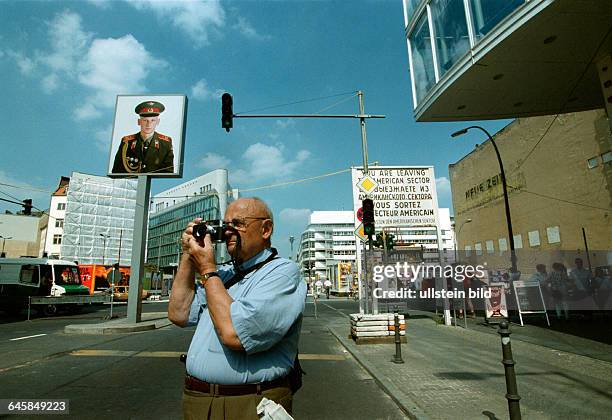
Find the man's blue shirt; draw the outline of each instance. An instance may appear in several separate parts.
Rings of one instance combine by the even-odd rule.
[[[255,383],[272,380],[288,374],[293,365],[296,356],[306,292],[306,285],[300,278],[298,266],[288,259],[275,258],[260,268],[246,275],[242,280],[227,290],[233,301],[230,307],[231,321],[245,351],[231,350],[222,344],[214,328],[207,306],[205,289],[196,282],[196,292],[190,310],[189,325],[197,325],[188,353],[186,368],[188,374],[207,382],[219,384],[234,384]],[[250,267],[267,259],[271,254],[271,250],[267,248],[243,264],[240,269],[246,270]],[[218,270],[224,284],[234,276],[236,270],[232,267]]]

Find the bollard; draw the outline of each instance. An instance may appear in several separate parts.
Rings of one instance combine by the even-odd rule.
[[[186,364],[187,356],[187,354],[181,354],[179,358],[180,362],[184,364]]]
[[[397,311],[397,306],[395,309],[394,316],[395,338],[395,347],[396,351],[392,362],[398,364],[403,364],[404,362],[401,355],[401,343],[400,326],[399,315]]]
[[[505,321],[500,322],[498,333],[501,337],[503,358],[502,363],[504,366],[507,392],[506,395],[508,402],[509,415],[511,420],[520,420],[521,418],[520,405],[515,373],[514,368],[515,362],[513,359],[510,338],[509,322]]]

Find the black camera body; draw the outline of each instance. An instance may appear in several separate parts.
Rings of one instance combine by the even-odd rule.
[[[206,235],[209,234],[211,237],[211,241],[216,242],[224,242],[224,227],[219,220],[213,220],[206,222],[201,222],[193,226],[193,235],[195,239],[199,242],[203,242]]]

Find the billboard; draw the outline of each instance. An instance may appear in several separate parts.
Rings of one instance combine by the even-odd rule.
[[[136,175],[146,175],[154,177],[182,177],[183,156],[187,98],[183,95],[117,95],[108,168],[108,177],[132,177]]]

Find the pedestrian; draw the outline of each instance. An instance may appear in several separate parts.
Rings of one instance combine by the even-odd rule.
[[[168,318],[180,327],[197,325],[186,359],[186,377],[183,395],[183,411],[185,419],[258,419],[256,408],[263,396],[281,405],[291,414],[293,392],[295,388],[290,381],[302,372],[296,359],[307,285],[300,279],[298,266],[290,260],[278,257],[275,249],[270,246],[273,229],[273,216],[267,205],[259,198],[242,198],[228,205],[222,228],[224,240],[234,265],[227,268],[219,268],[215,261],[214,246],[208,233],[201,242],[194,237],[193,228],[202,219],[196,219],[188,225],[182,236],[182,254],[168,308]]]
[[[567,300],[568,286],[569,279],[568,279],[566,267],[562,263],[556,262],[552,264],[552,271],[548,277],[547,282],[547,287],[552,297],[557,319],[561,319],[562,311],[565,320],[569,320],[569,313]]]
[[[140,127],[140,132],[122,137],[118,150],[115,156],[112,173],[116,174],[133,173],[149,173],[166,174],[174,172],[174,157],[172,143],[172,138],[155,131],[160,121],[159,115],[165,110],[164,105],[156,101],[145,101],[135,106],[135,113],[139,115],[137,123]]]
[[[580,258],[575,258],[575,268],[571,270],[570,274],[570,278],[575,288],[579,293],[583,295],[587,292],[591,290],[591,280],[592,276],[590,270],[585,269],[583,266],[583,260]]]

